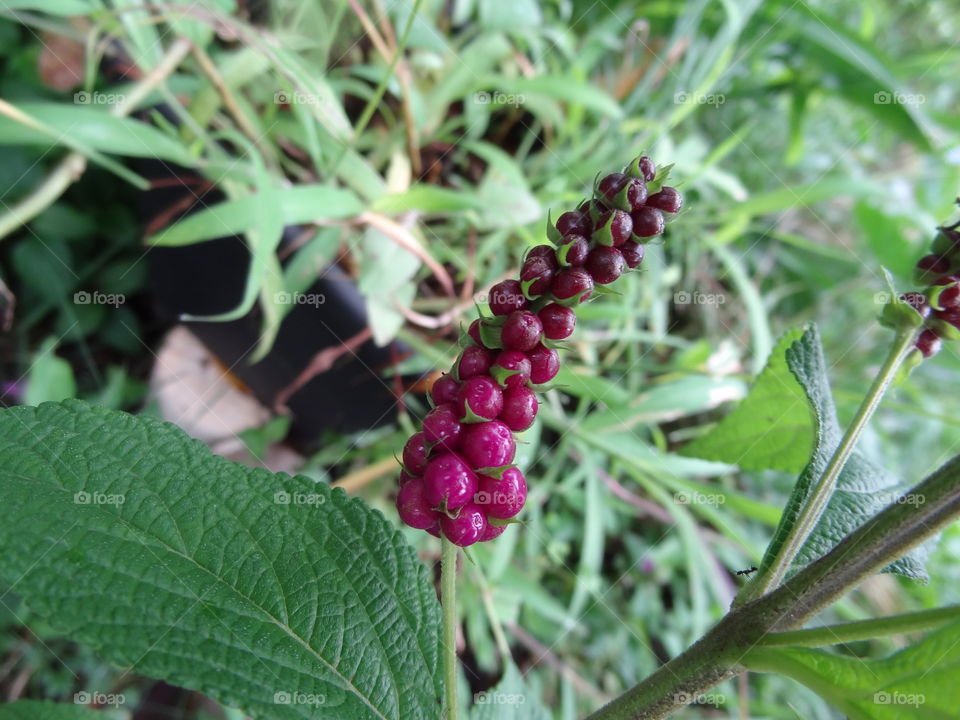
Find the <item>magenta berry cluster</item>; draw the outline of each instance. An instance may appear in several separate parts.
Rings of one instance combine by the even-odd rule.
[[[960,340],[960,229],[960,222],[951,226],[939,227],[930,252],[917,263],[915,274],[917,282],[927,286],[926,292],[911,293],[902,297],[924,317],[924,326],[917,337],[916,346],[923,358],[931,357],[941,350],[943,340]]]
[[[552,243],[539,245],[528,251],[517,278],[494,284],[488,295],[489,314],[472,321],[461,342],[462,349],[450,373],[437,378],[430,391],[432,410],[424,417],[421,430],[409,438],[403,450],[397,507],[403,523],[465,546],[499,537],[523,508],[527,493],[526,478],[514,464],[517,434],[530,428],[538,412],[537,392],[546,389],[560,370],[558,346],[573,334],[576,323],[574,307],[590,298],[596,286],[611,284],[627,270],[637,268],[644,258],[644,244],[664,230],[665,215],[679,212],[683,199],[676,189],[662,184],[668,169],[658,169],[648,156],[640,156],[622,171],[605,176],[597,183],[593,197],[548,225],[547,234]]]

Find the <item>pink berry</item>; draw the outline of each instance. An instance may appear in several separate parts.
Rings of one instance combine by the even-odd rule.
[[[480,328],[481,320],[477,317],[470,325],[467,332],[470,338],[478,345],[482,346],[483,344],[480,334]]]
[[[415,475],[421,475],[425,469],[427,461],[426,439],[424,432],[417,432],[410,437],[403,448],[402,455],[402,462],[407,471]]]
[[[579,268],[566,268],[556,274],[551,289],[553,296],[560,300],[575,298],[580,302],[586,300],[592,292],[594,283],[592,277],[586,270]]]
[[[499,379],[504,387],[525,386],[530,377],[531,369],[531,362],[525,353],[515,350],[503,350],[497,357],[491,369],[491,374]]]
[[[652,207],[644,207],[636,210],[632,213],[633,227],[633,234],[638,237],[642,238],[655,236],[663,231],[665,225],[663,216],[660,210]]]
[[[473,503],[469,503],[461,508],[459,514],[452,518],[446,515],[441,515],[440,522],[443,535],[453,543],[461,547],[469,546],[479,541],[484,534],[488,524],[482,509]]]
[[[445,507],[448,511],[461,507],[471,501],[477,490],[477,476],[463,458],[453,453],[443,453],[430,460],[423,478],[425,498],[432,508]]]
[[[556,350],[541,345],[526,354],[530,359],[532,368],[530,380],[533,384],[538,385],[546,383],[552,380],[556,376],[559,371],[560,364],[559,355]]]
[[[589,251],[590,244],[587,238],[581,235],[572,234],[564,237],[560,247],[557,251],[559,257],[563,256],[565,265],[577,267],[583,265]]]
[[[424,482],[418,478],[404,484],[397,495],[396,504],[400,519],[408,526],[419,529],[428,529],[437,522],[437,515],[430,502],[426,498]]]
[[[419,476],[414,475],[410,473],[405,470],[401,469],[398,478],[398,486],[402,487],[409,482],[414,479],[419,479]]]
[[[520,281],[509,279],[496,284],[491,288],[489,296],[489,306],[494,315],[507,315],[517,310],[525,309],[528,304],[528,300],[523,294]]]
[[[633,241],[627,241],[624,245],[619,248],[628,268],[633,269],[637,267],[641,264],[644,257],[644,245]]]
[[[466,380],[459,389],[457,400],[457,409],[461,418],[467,417],[469,411],[473,415],[486,420],[496,419],[503,409],[504,398],[502,389],[494,380],[487,376],[478,376]]]
[[[508,465],[513,461],[516,445],[513,435],[508,426],[499,420],[465,425],[462,447],[464,456],[472,468],[493,468]]]
[[[624,257],[616,247],[598,245],[590,251],[584,267],[590,274],[595,283],[604,285],[612,283],[622,275],[625,265]]]
[[[493,540],[503,534],[509,525],[494,525],[488,521],[487,527],[477,542],[485,542]]]
[[[576,325],[576,315],[573,309],[554,303],[550,303],[537,312],[543,326],[544,336],[551,340],[564,340],[572,334]]]
[[[500,478],[484,475],[478,475],[478,491],[474,501],[485,510],[487,516],[499,519],[509,519],[517,515],[522,509],[525,503],[527,494],[527,484],[521,471],[514,467],[505,469]]]
[[[521,432],[532,426],[538,412],[538,400],[535,392],[527,387],[515,386],[507,389],[503,394],[502,408],[498,418],[514,432]]]
[[[453,375],[445,374],[435,380],[430,391],[432,402],[436,405],[455,402],[459,388],[459,384]]]
[[[491,365],[495,356],[494,352],[484,347],[476,346],[471,346],[463,350],[457,363],[457,373],[461,382],[475,376],[484,375],[488,374]]]
[[[527,351],[536,346],[540,341],[543,329],[542,324],[537,315],[531,312],[524,310],[515,312],[508,316],[502,327],[501,339],[505,348],[520,351]]]
[[[918,337],[916,342],[916,346],[921,352],[925,358],[929,358],[936,354],[940,351],[942,343],[940,338],[934,330],[928,328],[923,330]]]
[[[681,195],[674,187],[664,186],[660,191],[648,197],[646,203],[648,207],[656,208],[669,213],[676,213],[681,209],[683,201]]]
[[[947,286],[941,290],[937,299],[937,304],[944,309],[950,309],[960,306],[960,278],[953,276],[946,276],[937,280],[933,285],[942,286]]]
[[[462,428],[457,410],[454,404],[446,403],[437,406],[424,417],[423,424],[423,432],[426,442],[436,449],[450,451],[456,450],[459,446],[462,433]]]
[[[578,211],[564,212],[558,219],[556,223],[556,228],[561,235],[576,234],[589,235],[592,229],[592,224],[588,215]]]

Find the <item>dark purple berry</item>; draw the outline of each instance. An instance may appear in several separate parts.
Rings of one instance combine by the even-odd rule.
[[[528,300],[523,294],[521,285],[518,280],[509,279],[496,284],[491,288],[489,296],[489,306],[494,315],[507,315],[514,311],[527,308]]]
[[[676,213],[681,209],[683,201],[681,195],[675,188],[668,186],[664,186],[660,191],[648,197],[646,201],[646,205],[670,213]]]
[[[421,475],[425,469],[427,461],[426,439],[424,432],[417,432],[410,437],[403,448],[402,455],[403,464],[407,471],[415,475]]]
[[[527,354],[531,362],[531,374],[530,379],[533,384],[540,385],[549,382],[556,376],[559,371],[560,364],[559,355],[556,350],[540,345]]]
[[[554,297],[560,300],[567,300],[574,298],[579,302],[586,300],[592,292],[594,283],[592,277],[586,270],[579,268],[566,268],[557,273],[552,284],[551,290]]]
[[[487,527],[477,542],[485,542],[493,540],[503,534],[509,525],[494,525],[488,521]]]
[[[645,205],[648,200],[648,191],[645,180],[638,178],[631,179],[627,187],[626,198],[629,204],[631,210],[636,210]]]
[[[550,285],[557,265],[554,253],[553,265],[540,257],[528,257],[521,268],[520,275],[521,287],[526,289],[526,296],[533,298],[539,296],[549,291]]]
[[[442,404],[455,402],[459,388],[459,384],[453,375],[445,374],[435,380],[430,390],[431,398],[435,406]]]
[[[460,386],[457,401],[457,408],[461,418],[465,418],[470,414],[483,420],[490,420],[498,417],[504,407],[504,397],[502,389],[493,379],[487,376],[477,376],[467,380]]]
[[[472,322],[468,328],[468,336],[478,345],[483,345],[480,333],[481,318],[477,318]]]
[[[641,171],[646,182],[650,182],[654,180],[656,175],[656,165],[648,156],[642,156],[637,161],[638,169]]]
[[[633,234],[638,237],[642,238],[655,236],[663,231],[664,227],[664,219],[661,211],[655,208],[649,207],[644,207],[637,210],[632,213],[633,227]]]
[[[639,266],[642,262],[644,255],[644,245],[630,240],[623,245],[619,249],[625,261],[628,268],[633,269]]]
[[[516,516],[522,509],[525,503],[527,494],[527,484],[521,471],[514,466],[505,470],[500,478],[484,475],[478,475],[478,491],[475,497],[475,503],[483,508],[488,517],[504,520]]]
[[[590,251],[584,267],[596,283],[604,285],[612,283],[622,275],[625,267],[625,261],[623,256],[617,248],[599,245]]]
[[[501,339],[505,348],[513,350],[524,351],[530,350],[540,342],[543,330],[541,321],[534,313],[524,310],[515,312],[508,316],[502,327]]]
[[[622,173],[612,173],[602,178],[598,185],[598,192],[609,201],[613,199],[620,191],[626,183],[626,176]]]
[[[414,528],[426,530],[434,525],[437,521],[437,514],[426,497],[424,481],[418,478],[404,484],[397,495],[396,504],[400,519],[407,525]]]
[[[437,406],[426,415],[423,421],[423,432],[426,442],[434,449],[450,451],[456,450],[459,446],[462,433],[462,427],[459,419],[459,415],[455,405],[450,403],[446,403]]]
[[[940,308],[947,309],[955,308],[960,306],[960,278],[953,276],[947,276],[939,279],[933,284],[937,286],[947,286],[942,289],[937,297],[937,304]]]
[[[463,448],[463,455],[473,468],[493,468],[508,465],[513,461],[516,447],[514,437],[508,426],[499,420],[485,422],[467,425],[464,429]]]
[[[463,458],[453,453],[444,453],[430,460],[423,477],[425,499],[433,509],[445,506],[448,511],[461,507],[471,501],[477,490],[477,476]]]
[[[493,351],[481,346],[471,346],[463,350],[457,363],[457,373],[461,382],[475,376],[484,375],[488,374],[495,355]]]
[[[589,235],[592,229],[592,225],[589,216],[578,211],[564,212],[558,219],[556,223],[556,228],[561,235],[565,236],[569,234],[574,234]]]
[[[951,269],[949,260],[941,255],[930,254],[921,258],[918,262],[916,266],[918,270],[927,272],[932,275],[940,275],[948,273]]]
[[[633,224],[631,216],[622,210],[611,210],[603,214],[599,219],[592,238],[602,245],[622,246],[630,237],[633,230]]]
[[[528,261],[532,258],[538,258],[546,262],[551,269],[555,271],[559,266],[556,256],[556,251],[553,245],[542,244],[534,247],[526,255],[525,261]]]
[[[583,265],[590,248],[590,243],[588,239],[581,235],[570,235],[564,237],[560,246],[557,250],[557,257],[561,264],[574,267]]]
[[[482,538],[487,528],[488,522],[482,509],[473,503],[469,503],[460,509],[459,514],[455,517],[450,517],[446,515],[440,515],[440,525],[444,536],[457,546],[466,547],[475,543]]]
[[[515,350],[503,350],[497,357],[491,369],[491,375],[497,379],[504,387],[525,386],[530,377],[531,369],[531,362],[525,353]]]
[[[939,335],[933,330],[928,328],[923,330],[918,337],[916,342],[916,346],[921,352],[925,358],[930,358],[939,352],[942,344]]]
[[[572,334],[576,325],[576,314],[572,309],[552,302],[539,311],[538,315],[543,326],[544,337],[551,340],[564,340]]]
[[[533,423],[536,417],[538,409],[538,401],[535,392],[528,387],[514,386],[506,390],[503,395],[502,408],[498,418],[514,432],[521,432],[529,428]]]

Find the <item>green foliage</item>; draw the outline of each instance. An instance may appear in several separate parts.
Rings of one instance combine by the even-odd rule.
[[[69,637],[96,648],[106,660],[203,691],[229,705],[271,717],[405,718],[433,716],[438,696],[438,606],[424,568],[386,520],[355,499],[301,477],[291,478],[228,463],[170,425],[72,402],[0,411],[0,462],[4,499],[0,577],[15,585],[32,610]]]
[[[548,720],[551,716],[549,712],[533,694],[515,665],[510,661],[506,666],[501,681],[491,689],[475,695],[475,705],[470,716],[471,720]]]
[[[79,705],[70,705],[44,701],[24,700],[0,705],[0,720],[104,720],[104,713],[98,712]]]

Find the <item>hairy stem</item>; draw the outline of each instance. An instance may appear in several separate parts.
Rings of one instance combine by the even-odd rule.
[[[628,720],[662,718],[717,684],[744,670],[743,657],[773,633],[794,630],[866,578],[941,530],[960,516],[960,457],[958,455],[905,495],[919,503],[895,502],[848,535],[831,551],[809,565],[771,593],[735,608],[694,645],[633,688],[590,716],[591,720]]]
[[[863,400],[855,416],[776,555],[768,568],[763,569],[758,577],[743,589],[739,603],[751,600],[764,594],[781,583],[790,565],[817,524],[833,492],[838,478],[862,433],[896,376],[904,360],[914,345],[917,330],[911,327],[898,331],[884,363]]]
[[[457,691],[456,615],[456,580],[458,547],[443,536],[441,540],[441,597],[443,630],[442,639],[444,664],[445,720],[456,720],[458,714]]]

